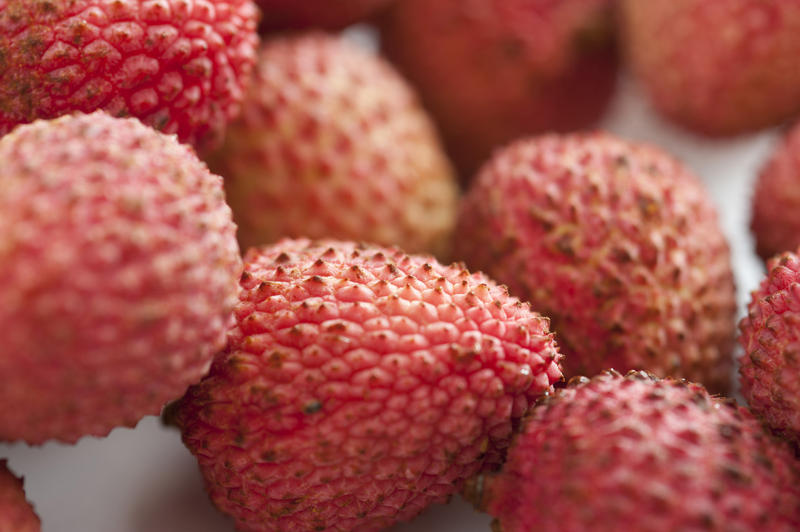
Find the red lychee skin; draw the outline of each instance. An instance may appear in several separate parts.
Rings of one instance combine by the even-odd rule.
[[[399,246],[409,252],[445,253],[455,223],[457,203],[457,182],[433,126],[410,87],[386,62],[335,37],[317,33],[269,40],[260,52],[253,84],[243,104],[243,115],[230,126],[223,149],[207,158],[211,169],[225,177],[227,195],[239,228],[239,239],[243,249],[276,241],[283,237],[336,238]]]
[[[456,257],[508,286],[512,293],[552,319],[565,360],[566,375],[593,374],[611,366],[622,371],[644,368],[661,376],[676,376],[702,382],[715,392],[725,392],[729,386],[735,330],[735,293],[728,246],[720,229],[712,202],[699,180],[674,158],[652,146],[625,142],[603,132],[561,136],[552,135],[520,141],[497,153],[481,172],[463,200],[457,226]]]
[[[299,30],[317,28],[335,30],[363,20],[389,5],[393,0],[292,0],[255,0],[262,10],[261,31]]]
[[[800,70],[796,66],[800,50],[800,0],[654,0],[643,2],[639,0],[621,0],[621,6],[626,54],[633,69],[657,109],[667,117],[695,131],[713,136],[730,135],[755,130],[781,122],[800,112]]]
[[[757,290],[753,291],[746,316],[740,323],[741,334],[738,340],[744,349],[739,368],[741,392],[754,412],[763,418],[774,431],[800,445],[800,258],[794,253],[786,252],[768,262],[769,272]]]
[[[442,502],[458,491],[466,478],[497,462],[507,446],[514,425],[533,402],[561,378],[557,349],[546,320],[486,277],[454,266],[443,266],[430,257],[407,255],[397,249],[343,242],[288,240],[247,253],[239,303],[227,350],[215,358],[210,374],[181,400],[177,417],[186,445],[197,457],[213,502],[245,531],[333,530],[378,531],[398,521],[410,519],[431,503]]]
[[[392,5],[381,22],[383,49],[419,89],[423,100],[442,129],[448,149],[465,180],[470,178],[481,163],[488,159],[494,149],[522,136],[552,131],[564,132],[587,127],[599,119],[606,107],[615,86],[617,67],[611,0],[482,0],[466,2],[462,0],[401,0]]]
[[[22,479],[16,477],[9,471],[5,460],[0,460],[0,532],[40,532],[41,528],[40,520],[25,496]]]
[[[582,378],[533,409],[520,435],[514,440],[502,472],[483,483],[489,513],[498,518],[501,532],[561,532],[629,530],[633,532],[712,531],[792,531],[800,525],[800,476],[795,459],[788,446],[769,437],[752,414],[732,401],[711,397],[701,385],[683,381],[659,380],[643,372],[632,372],[624,377],[614,371],[589,379]]]
[[[3,168],[0,183],[0,330],[3,336],[0,362],[0,439],[39,443],[52,438],[72,443],[84,435],[104,435],[115,426],[133,426],[146,414],[156,414],[167,401],[179,397],[208,370],[213,355],[224,347],[242,268],[230,209],[225,203],[221,177],[211,174],[190,148],[131,119],[119,119],[97,112],[23,125],[0,140],[0,158]]]
[[[133,116],[164,133],[177,134],[181,141],[203,148],[217,145],[224,133],[225,125],[238,113],[244,87],[252,70],[258,39],[256,32],[258,10],[250,0],[0,0],[0,135],[7,133],[15,126],[39,118],[52,118],[75,111],[87,112],[102,109],[115,116]]]
[[[751,227],[756,239],[757,252],[765,261],[778,253],[795,250],[800,244],[800,122],[785,137],[783,141],[762,169],[756,182],[752,205],[752,214]]]

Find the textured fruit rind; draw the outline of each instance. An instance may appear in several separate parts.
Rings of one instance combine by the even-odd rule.
[[[9,471],[5,460],[0,460],[0,532],[40,532],[41,528],[40,520],[25,496],[22,479],[16,477]]]
[[[330,241],[284,240],[271,247],[250,251],[246,257],[236,327],[230,331],[228,349],[216,358],[209,375],[198,385],[191,387],[181,402],[177,418],[186,444],[197,457],[213,502],[224,512],[233,516],[239,529],[249,531],[317,530],[379,530],[412,517],[432,502],[442,502],[459,490],[465,479],[487,466],[495,466],[507,446],[514,425],[533,402],[561,378],[558,353],[546,320],[482,275],[389,248]]]
[[[509,287],[511,292],[551,318],[565,361],[565,374],[593,374],[609,366],[620,370],[645,369],[662,376],[682,377],[701,382],[717,393],[729,389],[735,329],[735,293],[728,246],[718,224],[715,210],[701,182],[676,160],[655,147],[623,141],[605,133],[560,136],[552,135],[520,141],[499,152],[483,169],[462,202],[457,226],[456,257]]]
[[[421,108],[412,89],[385,61],[338,38],[318,33],[268,40],[260,51],[254,79],[245,101],[241,118],[231,125],[222,150],[207,158],[212,169],[226,178],[226,191],[239,228],[239,239],[243,248],[275,242],[282,237],[337,238],[401,246],[405,251],[444,254],[455,222],[458,185],[429,118]]]
[[[757,129],[781,122],[800,112],[800,70],[796,66],[800,50],[800,0],[622,0],[620,4],[625,47],[629,62],[648,93],[654,106],[670,118],[694,130],[711,135],[729,135]]]
[[[800,258],[794,253],[784,253],[768,262],[769,273],[752,295],[747,315],[740,323],[741,336],[739,340],[744,349],[739,368],[741,392],[754,412],[763,418],[775,432],[796,443],[800,443]]]
[[[502,532],[608,530],[667,532],[678,530],[749,531],[753,530],[796,531],[800,523],[800,472],[788,446],[769,437],[752,414],[732,401],[710,397],[702,386],[684,381],[660,380],[643,372],[632,372],[624,377],[614,371],[590,379],[581,378],[535,407],[509,450],[508,459],[501,473],[484,481],[489,513],[498,518]]]
[[[332,30],[339,29],[367,18],[390,4],[393,0],[292,0],[255,0],[263,12],[260,27],[262,31],[298,30],[318,28]]]
[[[99,112],[25,124],[0,140],[0,157],[3,166],[0,181],[0,326],[3,354],[0,358],[0,439],[39,443],[52,438],[72,442],[84,435],[104,435],[118,425],[132,426],[147,414],[156,414],[167,401],[178,397],[205,373],[214,354],[223,347],[237,293],[241,264],[230,208],[225,203],[221,177],[211,174],[190,148],[131,119],[119,119]]]
[[[423,101],[441,128],[449,151],[465,180],[472,178],[479,165],[488,159],[494,149],[522,136],[553,131],[564,132],[588,127],[601,117],[613,92],[617,75],[617,56],[615,42],[614,2],[610,0],[486,0],[466,2],[462,0],[404,0],[395,2],[381,21],[382,48],[419,90]]]
[[[39,118],[51,118],[77,111],[86,112],[102,109],[115,116],[134,116],[162,132],[177,134],[180,139],[201,148],[216,145],[224,134],[225,124],[238,113],[244,86],[251,72],[258,40],[256,26],[258,14],[256,6],[249,0],[0,0],[0,135],[7,133],[15,126]]]
[[[797,249],[800,244],[800,123],[798,123],[785,137],[761,171],[756,182],[752,205],[752,215],[751,228],[756,239],[757,252],[765,261],[776,254]]]

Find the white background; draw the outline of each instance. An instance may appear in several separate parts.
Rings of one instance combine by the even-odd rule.
[[[181,443],[177,431],[163,427],[156,418],[148,417],[135,430],[117,429],[106,439],[84,438],[75,446],[52,443],[34,449],[21,444],[0,445],[0,457],[8,457],[11,469],[25,478],[26,491],[42,520],[44,532],[233,532],[232,523],[215,511],[205,495],[195,461]],[[751,191],[755,175],[775,144],[779,131],[770,131],[730,140],[716,141],[694,136],[665,123],[653,113],[636,86],[624,79],[602,127],[627,138],[651,141],[678,156],[704,180],[718,208],[721,223],[731,245],[738,290],[740,315],[752,289],[759,283],[763,270],[753,251],[753,241],[748,229]],[[490,519],[475,512],[457,496],[450,505],[431,508],[411,523],[392,528],[393,532],[488,532]]]

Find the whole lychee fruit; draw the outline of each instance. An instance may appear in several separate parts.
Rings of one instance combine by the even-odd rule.
[[[119,119],[97,112],[23,125],[0,140],[0,330],[3,334],[0,361],[0,439],[39,443],[52,438],[72,443],[84,435],[103,435],[116,426],[133,426],[145,415],[158,413],[165,402],[178,397],[207,371],[213,355],[223,347],[237,293],[241,264],[230,208],[225,203],[222,179],[210,173],[189,148],[133,119]]]
[[[339,29],[367,18],[386,6],[393,0],[269,0],[255,0],[262,10],[261,29],[266,31],[297,30],[314,28],[331,29]]]
[[[268,40],[260,52],[255,78],[244,103],[242,117],[231,126],[223,149],[208,159],[211,168],[225,178],[227,195],[239,228],[239,238],[243,248],[277,241],[282,237],[339,238],[399,246],[410,252],[443,252],[455,223],[457,203],[457,183],[432,125],[407,83],[383,60],[336,37],[312,34]]]
[[[25,496],[22,479],[16,477],[8,470],[6,460],[0,460],[0,532],[40,532],[41,528],[40,520]]]
[[[756,182],[752,205],[752,214],[751,227],[756,239],[757,253],[765,260],[781,252],[795,250],[800,244],[800,122],[785,136],[783,141],[762,169]]]
[[[800,471],[788,446],[767,436],[759,422],[745,409],[731,401],[711,397],[702,386],[684,381],[660,380],[644,372],[632,372],[624,377],[615,372],[608,372],[590,380],[583,377],[534,408],[510,450],[501,474],[483,480],[483,503],[499,522],[501,532],[560,532],[629,530],[634,532],[711,531],[794,531],[800,524]]]
[[[462,202],[457,229],[456,256],[504,284],[516,295],[552,319],[565,360],[565,374],[594,374],[609,366],[624,371],[643,368],[662,376],[683,377],[703,383],[719,393],[729,388],[735,330],[735,293],[728,246],[719,226],[713,204],[699,180],[674,158],[654,147],[624,141],[602,132],[562,136],[552,135],[520,141],[500,152],[484,167]]]
[[[258,10],[251,0],[0,0],[0,135],[7,133],[15,126],[39,118],[52,118],[75,111],[89,112],[101,109],[115,116],[134,116],[162,132],[177,134],[180,140],[202,148],[217,144],[223,135],[226,123],[238,113],[244,86],[252,70],[258,38],[256,32]]]
[[[185,444],[197,457],[213,502],[245,531],[324,530],[378,530],[413,517],[432,502],[441,502],[460,489],[466,479],[486,466],[496,466],[516,424],[531,403],[561,378],[558,353],[546,320],[487,278],[455,266],[443,266],[431,258],[405,254],[397,249],[333,241],[283,240],[271,247],[250,251],[246,257],[236,325],[230,332],[228,348],[216,357],[210,373],[199,385],[191,387],[177,409]]]
[[[741,336],[739,340],[744,349],[739,368],[741,387],[741,392],[754,412],[763,418],[775,432],[795,442],[800,444],[800,257],[794,253],[786,252],[768,262],[769,272],[757,290],[752,293],[747,315],[740,323]]]
[[[395,3],[381,22],[383,49],[419,89],[423,100],[441,127],[449,151],[465,179],[471,178],[477,167],[489,157],[494,149],[522,136],[550,131],[568,131],[588,127],[602,115],[613,91],[617,74],[617,59],[614,35],[613,0],[435,0],[403,0]]]
[[[625,47],[628,59],[656,109],[674,121],[697,132],[713,135],[730,135],[758,129],[781,122],[800,111],[800,70],[796,66],[800,51],[800,0],[621,0]]]

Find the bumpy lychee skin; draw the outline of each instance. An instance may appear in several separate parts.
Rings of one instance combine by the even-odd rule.
[[[16,477],[9,471],[5,460],[0,460],[0,532],[40,532],[41,528],[40,520],[25,496],[22,479]]]
[[[376,13],[389,4],[392,0],[292,0],[256,0],[262,11],[261,29],[266,31],[297,30],[316,28],[329,29],[339,29],[362,20]]]
[[[762,169],[756,182],[752,205],[752,214],[751,227],[756,239],[757,252],[765,261],[776,254],[797,249],[800,244],[800,123],[792,128],[767,163]]]
[[[455,223],[457,203],[457,183],[432,125],[407,83],[384,61],[333,36],[312,34],[268,41],[260,52],[255,79],[243,106],[243,116],[232,125],[222,150],[208,159],[212,169],[225,177],[228,198],[240,229],[239,237],[243,248],[274,242],[283,237],[338,238],[400,246],[408,252],[442,252]]]
[[[716,136],[735,134],[758,129],[781,122],[800,112],[800,69],[795,67],[800,52],[800,0],[648,0],[621,0],[621,6],[626,53],[631,65],[656,108],[669,118],[697,132]]]
[[[284,240],[271,247],[250,251],[246,257],[236,327],[230,331],[228,349],[216,357],[209,375],[182,398],[177,417],[186,445],[198,458],[212,501],[245,531],[329,530],[380,530],[395,522],[412,518],[430,503],[444,501],[480,468],[495,465],[507,446],[514,425],[535,399],[548,391],[561,376],[557,349],[545,319],[481,274],[472,274],[457,266],[444,266],[428,257],[403,254],[397,249],[332,241]]]
[[[218,144],[224,132],[225,124],[238,113],[244,86],[252,70],[258,40],[256,30],[258,10],[250,0],[0,0],[0,135],[7,133],[15,126],[39,118],[52,118],[77,111],[86,112],[102,109],[115,116],[134,116],[162,132],[177,134],[180,139],[201,148]]]
[[[0,140],[0,330],[3,336],[0,361],[0,439],[39,443],[52,438],[72,443],[83,435],[103,435],[116,426],[133,426],[143,415],[156,414],[167,401],[179,397],[208,370],[213,355],[224,347],[226,332],[232,322],[241,264],[231,212],[225,202],[221,177],[211,174],[190,148],[131,119],[119,119],[97,112],[23,125]]]
[[[565,374],[594,374],[609,366],[619,370],[646,369],[662,376],[682,377],[701,382],[719,393],[728,389],[735,329],[735,294],[728,247],[718,224],[715,210],[701,182],[676,160],[655,147],[626,142],[605,133],[552,135],[521,141],[500,152],[484,167],[462,204],[457,228],[456,257],[505,284],[515,294],[552,319],[565,359]]]
[[[800,444],[800,258],[797,254],[787,252],[769,261],[769,271],[759,288],[752,293],[747,315],[740,323],[741,334],[739,340],[744,349],[739,368],[742,395],[746,398],[753,411],[764,419],[775,432],[795,442]]]
[[[787,446],[767,435],[758,421],[745,409],[728,400],[711,397],[702,386],[684,381],[660,380],[643,372],[632,372],[624,377],[612,371],[590,379],[580,378],[534,408],[510,450],[501,474],[484,480],[483,492],[489,513],[498,519],[501,532],[559,532],[631,530],[636,532],[707,531],[797,530],[800,520],[800,477],[795,458]]]
[[[423,101],[441,127],[448,148],[464,179],[472,178],[476,168],[489,157],[494,149],[525,135],[554,131],[564,132],[587,127],[596,121],[604,111],[615,86],[617,63],[611,0],[482,0],[466,2],[462,0],[404,0],[394,3],[381,22],[383,48],[420,91]]]

